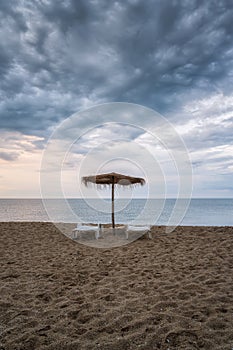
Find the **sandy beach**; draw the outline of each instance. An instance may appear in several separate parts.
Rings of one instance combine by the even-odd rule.
[[[179,227],[172,233],[166,235],[164,227],[152,227],[152,241],[145,237],[124,246],[110,249],[99,249],[79,244],[62,235],[52,223],[23,223],[9,222],[0,224],[0,259],[1,263],[0,278],[0,318],[1,350],[28,350],[39,349],[70,350],[95,349],[108,350],[141,349],[180,350],[184,349],[229,350],[233,349],[233,227]]]

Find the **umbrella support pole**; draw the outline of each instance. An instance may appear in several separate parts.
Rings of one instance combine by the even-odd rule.
[[[88,183],[94,183],[98,185],[105,185],[112,186],[111,190],[112,194],[111,206],[112,212],[112,231],[115,236],[116,232],[115,226],[114,207],[114,190],[115,184],[118,185],[135,185],[137,184],[144,185],[145,181],[143,178],[138,177],[134,177],[113,172],[110,172],[112,173],[93,175],[95,176],[86,176],[82,177],[82,182],[87,186]]]
[[[113,179],[112,186],[112,222],[113,234],[115,234],[115,225],[114,210],[114,181]]]

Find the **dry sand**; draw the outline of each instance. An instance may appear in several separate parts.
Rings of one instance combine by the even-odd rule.
[[[153,227],[153,239],[142,238],[126,246],[110,249],[101,249],[84,246],[72,241],[60,233],[52,223],[0,223],[0,235],[1,245],[0,258],[1,264],[0,311],[1,350],[24,350],[43,349],[66,350],[99,349],[103,350],[146,349],[178,350],[205,349],[233,349],[233,227],[180,227],[170,234],[165,234],[163,227]]]

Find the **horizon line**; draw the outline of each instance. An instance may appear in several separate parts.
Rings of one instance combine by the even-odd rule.
[[[67,200],[72,199],[84,199],[82,200],[89,199],[93,199],[95,200],[100,199],[104,199],[111,200],[111,198],[109,197],[96,198],[94,197],[88,197],[84,198],[80,197],[65,197],[67,198],[59,197],[49,197],[45,198],[39,197],[0,197],[0,200],[12,199],[13,200],[18,199],[22,200],[33,199],[45,200],[52,199],[50,200],[59,199],[63,199]],[[120,199],[162,199],[166,200],[167,199],[186,199],[184,200],[191,199],[233,199],[233,197],[204,197],[202,196],[198,197],[194,196],[196,197],[189,197],[191,198],[185,197],[153,197],[149,198],[145,197],[132,197],[117,198]]]

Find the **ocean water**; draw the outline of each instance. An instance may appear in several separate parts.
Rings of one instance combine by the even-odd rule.
[[[68,199],[64,207],[64,200],[54,199],[46,200],[43,205],[42,199],[0,199],[0,221],[43,221],[66,222],[75,222],[79,221],[97,223],[111,223],[111,201],[107,200],[89,199],[85,200],[81,199]],[[158,199],[152,199],[148,200],[140,199],[133,199],[129,201],[125,199],[116,200],[115,207],[115,223],[128,223],[134,221],[139,224],[147,224],[168,225],[176,202],[175,199],[166,199],[165,201]],[[209,226],[233,226],[233,199],[192,199],[186,212],[183,218],[179,223],[180,225]],[[49,212],[47,214],[44,204]]]

